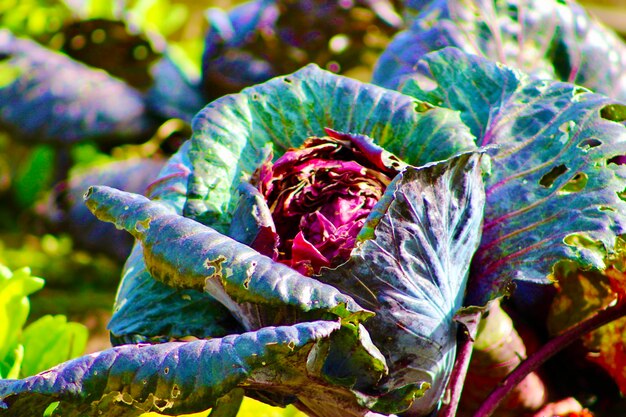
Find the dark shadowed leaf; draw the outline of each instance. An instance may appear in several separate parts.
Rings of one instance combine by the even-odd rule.
[[[237,189],[242,181],[248,181],[253,172],[263,163],[269,151],[278,157],[290,147],[299,147],[307,137],[325,135],[324,128],[330,128],[341,132],[362,134],[370,137],[378,144],[410,164],[421,165],[431,161],[445,159],[457,153],[475,147],[473,140],[455,112],[440,109],[395,92],[323,71],[316,66],[311,65],[293,74],[273,79],[266,83],[246,89],[240,94],[223,97],[205,107],[193,121],[194,132],[189,151],[192,170],[188,187],[184,215],[193,218],[222,232],[227,232],[238,197]]]
[[[141,90],[147,89],[153,81],[149,71],[150,64],[159,58],[159,54],[153,49],[149,41],[144,35],[131,32],[124,22],[99,18],[72,22],[66,25],[60,30],[65,39],[60,49],[71,57],[92,67],[104,69],[108,73],[125,81],[130,85]]]
[[[146,101],[149,108],[165,118],[179,118],[190,123],[193,116],[207,103],[201,92],[199,80],[191,79],[176,63],[171,56],[166,54],[163,58],[152,67],[152,76],[154,80],[153,84],[146,94]]]
[[[0,83],[0,125],[14,132],[20,139],[33,141],[66,144],[88,139],[104,142],[140,141],[148,137],[156,128],[156,123],[147,113],[140,93],[119,80],[110,76],[106,72],[88,67],[71,59],[65,55],[49,50],[29,40],[16,38],[6,29],[0,32],[0,65],[3,77]]]
[[[470,283],[467,302],[481,304],[494,297],[510,291],[509,283],[513,280],[547,283],[554,264],[561,259],[572,259],[584,264],[604,268],[605,250],[612,250],[616,236],[626,231],[626,204],[622,198],[626,168],[619,159],[626,154],[626,130],[618,110],[625,108],[613,100],[568,83],[546,81],[527,77],[511,69],[462,52],[453,47],[428,55],[420,64],[418,70],[429,82],[428,92],[424,90],[424,79],[409,79],[400,87],[403,92],[458,111],[477,137],[477,145],[493,145],[492,172],[486,179],[487,200],[482,241],[474,259],[472,276],[477,278]]]
[[[426,53],[450,46],[511,66],[545,79],[554,79],[576,83],[615,98],[626,99],[626,45],[617,35],[590,17],[581,6],[571,1],[545,0],[499,1],[477,0],[435,0],[420,11],[409,29],[398,35],[389,46],[378,62],[374,77],[376,83],[394,89],[413,73],[413,68]]]
[[[257,0],[243,3],[227,13],[219,9],[210,9],[207,15],[209,27],[205,40],[205,48],[203,58],[203,86],[206,97],[215,98],[228,93],[238,92],[244,87],[265,81],[272,77],[293,72],[310,62],[337,73],[344,73],[356,68],[361,68],[368,73],[372,60],[371,56],[379,54],[389,38],[403,24],[391,0],[358,0],[352,1],[320,0]]]
[[[392,391],[420,381],[431,385],[425,396],[416,401],[415,408],[424,415],[436,406],[446,385],[454,361],[456,348],[456,325],[452,318],[462,304],[470,261],[478,245],[485,197],[483,187],[480,154],[467,153],[446,161],[419,168],[410,167],[401,172],[387,188],[385,194],[373,211],[359,237],[359,242],[347,264],[322,274],[321,279],[332,283],[366,307],[376,311],[376,315],[365,324],[375,344],[386,357],[390,370],[389,378],[383,382],[381,389]]]
[[[342,294],[334,288],[302,275],[290,268],[258,253],[249,247],[195,221],[173,213],[170,207],[136,194],[127,193],[104,186],[91,188],[85,196],[86,204],[100,220],[112,222],[126,230],[142,242],[145,262],[152,276],[170,286],[208,292],[224,305],[250,330],[264,325],[242,313],[239,303],[247,302],[271,306],[276,310],[280,307],[289,306],[304,312],[315,311],[327,311],[343,318],[363,319],[373,314],[362,309],[349,297]]]
[[[187,342],[173,342],[155,345],[127,345],[92,354],[70,361],[37,375],[21,380],[0,380],[0,416],[40,416],[52,402],[61,401],[55,412],[66,417],[79,416],[136,416],[145,411],[157,411],[169,415],[198,412],[213,406],[219,399],[244,382],[246,386],[275,382],[272,378],[296,378],[296,369],[292,370],[291,375],[267,372],[272,368],[288,362],[290,356],[305,358],[314,343],[327,338],[342,326],[336,321],[320,321],[285,327],[266,328],[258,331],[216,339]],[[326,357],[322,356],[315,359],[323,363]]]
[[[143,194],[148,186],[157,176],[165,161],[159,158],[149,159],[145,158],[119,161],[97,166],[71,176],[68,180],[56,186],[50,198],[44,214],[54,225],[64,231],[70,231],[75,242],[92,251],[102,251],[113,255],[123,261],[128,255],[134,240],[125,232],[116,230],[114,226],[98,221],[84,204],[83,196],[90,185],[106,185],[130,192]]]

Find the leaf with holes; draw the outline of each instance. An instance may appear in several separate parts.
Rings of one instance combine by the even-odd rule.
[[[427,55],[417,69],[429,82],[429,90],[422,89],[425,80],[409,79],[399,87],[403,93],[459,111],[463,120],[470,126],[479,146],[493,146],[492,171],[486,180],[487,199],[481,244],[475,256],[468,296],[468,303],[482,304],[495,297],[510,292],[509,284],[516,280],[538,283],[550,283],[548,277],[556,261],[569,259],[604,269],[606,252],[614,249],[616,236],[626,231],[626,202],[622,199],[626,174],[623,158],[626,153],[626,128],[623,123],[625,107],[609,98],[570,84],[530,78],[514,70],[462,52],[452,47]]]
[[[328,134],[326,147],[352,143],[363,158],[372,160],[376,169],[394,160],[401,166],[443,159],[475,147],[473,139],[455,112],[437,108],[399,93],[334,75],[312,65],[295,73],[220,99],[209,105],[194,119],[194,135],[169,162],[149,191],[151,200],[101,187],[93,188],[86,202],[98,215],[131,232],[144,243],[137,246],[127,264],[110,327],[115,343],[148,340],[163,341],[171,338],[214,337],[243,328],[254,329],[268,325],[339,316],[345,321],[362,321],[371,314],[335,288],[261,255],[249,247],[261,223],[274,224],[262,207],[265,203],[248,182],[256,170],[268,163],[268,154],[284,155],[288,148],[300,145],[310,136]],[[319,370],[325,379],[340,387],[349,387],[368,408],[393,412],[405,409],[427,386],[425,378],[407,378],[395,384],[376,388],[382,373],[370,358],[379,350],[363,326],[356,335],[339,333],[323,351],[330,350],[337,365]],[[329,404],[327,395],[307,396],[303,394],[297,400],[308,408],[321,410]],[[269,387],[260,396],[280,405],[289,400],[283,394],[268,393]],[[436,376],[438,387],[443,385],[449,368]],[[427,408],[431,408],[439,401],[436,393],[429,396]],[[215,307],[215,299],[225,306],[232,316]],[[402,163],[387,150],[395,153],[406,162]],[[336,392],[345,392],[345,388],[335,388]],[[473,220],[481,218],[476,210]],[[358,134],[338,133],[331,129]],[[387,361],[379,356],[379,364]]]
[[[431,2],[425,7],[418,1],[409,2],[408,10],[420,8],[420,12],[413,19],[409,28],[394,39],[379,60],[374,76],[375,83],[391,88],[395,88],[413,75],[414,67],[425,54],[450,46],[514,67],[544,79],[553,79],[572,82],[621,100],[626,99],[626,45],[617,35],[589,16],[581,6],[571,1],[566,2],[555,0],[503,0],[494,2],[485,0],[437,0]]]
[[[155,345],[130,345],[113,348],[66,362],[40,374],[20,380],[0,380],[0,415],[41,415],[51,403],[61,401],[54,412],[67,416],[136,416],[148,411],[156,411],[170,415],[202,411],[215,405],[218,400],[240,386],[262,386],[289,375],[292,382],[297,383],[307,372],[305,368],[293,366],[312,354],[317,343],[325,340],[343,328],[338,321],[318,321],[291,326],[269,328],[222,338],[181,343],[173,342]],[[311,358],[310,367],[323,366],[327,358],[323,353]],[[282,372],[270,372],[277,367]],[[295,363],[294,358],[301,358]]]

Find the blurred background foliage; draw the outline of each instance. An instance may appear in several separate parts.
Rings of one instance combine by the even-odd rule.
[[[144,192],[163,164],[189,136],[191,116],[210,100],[277,75],[291,72],[310,62],[339,73],[369,82],[374,63],[393,35],[404,26],[401,0],[261,0],[249,3],[231,0],[0,0],[0,101],[0,240],[0,262],[13,272],[29,266],[34,276],[45,276],[47,285],[29,296],[31,308],[26,323],[32,323],[48,314],[64,314],[70,320],[85,324],[90,334],[85,348],[90,353],[110,346],[106,327],[123,263],[132,243],[126,234],[94,220],[83,206],[81,196],[89,184],[106,184],[136,192]],[[114,129],[101,137],[79,123],[77,132],[61,124],[54,134],[33,126],[46,124],[37,119],[41,104],[33,97],[35,77],[29,71],[59,72],[67,58],[82,64],[66,74],[66,82],[103,76],[103,83],[124,81],[119,94],[127,94],[143,123],[129,134],[120,134]],[[590,12],[626,36],[626,0],[591,0],[584,3]],[[295,408],[279,409],[246,399],[240,416],[297,416]],[[23,106],[27,123],[14,123],[6,108]],[[74,110],[97,120],[102,109],[87,112],[93,104],[87,101]],[[80,97],[94,91],[96,99],[100,80],[73,93]],[[40,66],[51,56],[62,64],[57,68]],[[29,52],[42,57],[40,61],[28,61]],[[12,96],[2,98],[2,91],[14,91]],[[13,36],[34,42],[18,43]]]

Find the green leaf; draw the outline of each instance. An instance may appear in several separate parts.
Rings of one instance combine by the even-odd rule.
[[[85,197],[86,204],[99,219],[115,223],[142,241],[146,265],[152,276],[170,286],[208,292],[225,306],[249,329],[258,328],[262,323],[244,312],[238,303],[246,302],[272,306],[268,313],[280,315],[284,312],[275,308],[290,306],[302,312],[315,311],[327,311],[346,319],[363,319],[373,314],[358,306],[355,302],[332,287],[300,274],[287,266],[273,261],[250,248],[195,221],[175,214],[169,207],[136,194],[127,193],[104,186],[90,188]]]
[[[23,268],[12,272],[7,268],[0,264],[0,366],[0,373],[6,375],[7,371],[5,362],[7,359],[7,355],[17,348],[16,343],[22,328],[26,321],[30,308],[29,301],[27,297],[34,292],[42,288],[44,284],[44,280],[40,278],[32,276],[29,268]]]
[[[189,151],[192,167],[183,214],[210,226],[221,232],[227,231],[237,200],[237,189],[240,183],[247,181],[264,160],[270,150],[276,155],[280,155],[290,147],[300,146],[308,136],[324,136],[324,128],[367,135],[378,144],[410,164],[419,165],[432,161],[445,159],[461,151],[476,148],[472,139],[455,112],[437,108],[395,92],[323,71],[313,64],[290,75],[276,78],[265,83],[245,89],[239,94],[222,97],[205,107],[195,118],[193,124],[194,131]]]
[[[48,315],[40,318],[26,327],[20,339],[25,348],[20,375],[22,377],[36,374],[60,363],[78,356],[84,352],[88,337],[88,329],[80,323],[68,322],[66,317],[61,315],[53,316]]]
[[[480,229],[485,198],[482,179],[481,154],[467,153],[443,162],[431,164],[420,168],[409,167],[398,174],[372,212],[358,238],[360,242],[353,251],[349,262],[322,275],[319,279],[331,283],[352,296],[361,304],[376,312],[376,316],[364,323],[374,343],[384,353],[391,372],[379,389],[384,392],[400,391],[421,382],[430,385],[424,396],[416,400],[412,410],[424,416],[437,406],[445,387],[454,362],[456,347],[456,324],[452,317],[462,305],[470,261],[480,241]],[[372,409],[383,412],[398,412],[400,405],[382,401]]]
[[[626,231],[626,203],[622,198],[626,169],[621,160],[626,153],[626,126],[611,108],[623,106],[610,99],[571,84],[529,78],[514,70],[452,48],[427,55],[420,65],[420,73],[429,79],[429,91],[422,90],[423,80],[410,79],[400,88],[403,92],[459,111],[476,136],[478,145],[495,147],[492,153],[492,173],[486,179],[487,199],[482,241],[474,259],[472,275],[477,278],[470,282],[467,303],[481,305],[494,298],[511,291],[511,281],[518,280],[546,284],[554,264],[559,260],[568,259],[603,269],[605,252],[613,247],[616,236]]]
[[[271,371],[294,356],[305,357],[314,342],[327,338],[341,327],[339,322],[320,321],[283,327],[269,328],[224,338],[181,343],[173,342],[155,345],[125,345],[70,361],[43,373],[21,380],[0,380],[0,415],[41,415],[52,402],[61,401],[55,412],[66,417],[81,416],[134,416],[146,411],[157,411],[171,415],[202,411],[215,405],[219,399],[241,384],[248,385],[258,381],[274,382],[285,375]]]

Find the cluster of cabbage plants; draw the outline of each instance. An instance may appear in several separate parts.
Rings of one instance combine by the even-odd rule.
[[[206,85],[250,88],[212,100],[193,117],[191,137],[166,161],[145,196],[94,183],[86,191],[83,202],[96,217],[130,233],[137,240],[126,262],[109,327],[114,348],[75,359],[29,378],[0,381],[0,416],[134,416],[151,410],[170,416],[212,408],[216,416],[235,416],[244,395],[278,406],[292,405],[312,416],[438,416],[490,415],[513,383],[504,384],[480,405],[458,404],[465,377],[475,339],[478,368],[469,367],[468,382],[494,363],[523,359],[527,350],[499,303],[506,301],[517,314],[536,321],[538,309],[547,307],[553,339],[510,374],[511,381],[526,381],[521,395],[537,400],[502,413],[531,412],[554,400],[533,370],[560,348],[609,321],[614,327],[587,338],[586,348],[606,356],[598,361],[622,388],[620,317],[625,314],[622,235],[626,230],[626,106],[618,101],[624,97],[626,46],[574,4],[560,2],[437,0],[428,3],[407,1],[402,20],[389,2],[255,1],[224,15],[213,11],[201,81],[176,91],[167,81],[127,102],[143,116],[114,106],[90,113],[91,121],[115,120],[93,126],[93,135],[105,134],[103,125],[124,136],[140,137],[156,113],[140,113],[145,106],[182,118],[208,95]],[[389,26],[405,26],[378,59],[371,84],[309,64],[287,75],[293,65],[315,61],[298,42],[315,41],[323,31],[298,32],[281,26],[294,4],[300,12],[318,10],[322,19],[349,24],[353,7],[369,10]],[[54,114],[22,116],[17,106],[3,106],[2,120],[16,129],[34,129],[35,136],[75,135],[72,123],[84,123],[79,105],[57,124]],[[42,69],[33,45],[5,33],[2,39],[12,61]],[[35,71],[0,90],[5,96],[31,92],[44,82]],[[575,290],[585,284],[603,289],[596,303]],[[577,404],[557,413],[589,414]],[[69,101],[88,99],[76,89]],[[111,89],[97,104],[106,105]]]

